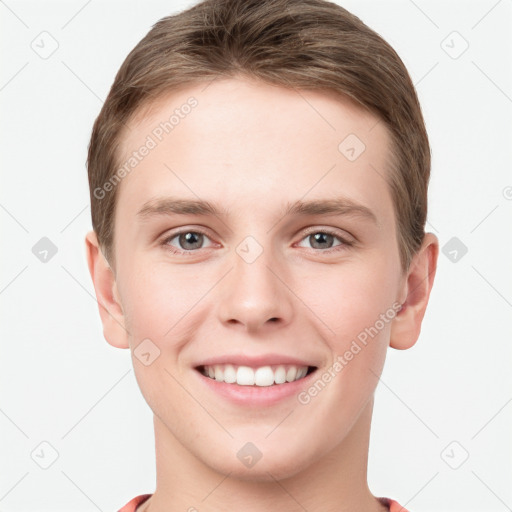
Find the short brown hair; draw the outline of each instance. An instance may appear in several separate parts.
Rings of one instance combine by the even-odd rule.
[[[99,198],[96,192],[114,176],[119,162],[118,150],[124,127],[135,114],[166,94],[184,86],[214,79],[244,76],[282,87],[334,92],[350,99],[382,120],[391,136],[389,171],[385,175],[391,193],[397,224],[397,239],[402,270],[406,271],[423,240],[427,211],[427,192],[431,166],[429,142],[416,91],[404,64],[392,47],[358,18],[337,4],[324,0],[205,0],[182,12],[159,20],[129,54],[120,68],[92,131],[87,160],[93,226],[107,260],[113,264],[114,217],[117,186]]]

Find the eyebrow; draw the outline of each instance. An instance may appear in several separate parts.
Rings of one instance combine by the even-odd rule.
[[[299,200],[292,203],[288,202],[283,213],[283,217],[289,216],[338,215],[347,215],[360,217],[379,225],[376,215],[371,209],[348,198],[341,198],[303,201]],[[170,197],[158,197],[147,201],[137,213],[137,217],[143,220],[147,220],[151,217],[163,215],[190,215],[209,216],[228,217],[230,213],[227,209],[218,207],[206,200],[193,200]]]

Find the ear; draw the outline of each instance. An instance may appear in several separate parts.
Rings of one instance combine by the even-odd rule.
[[[119,348],[129,348],[128,335],[125,325],[125,318],[118,292],[114,274],[100,248],[95,231],[90,231],[85,238],[88,267],[93,281],[101,319],[103,326],[103,334],[107,342],[113,346]]]
[[[426,233],[422,245],[412,260],[401,290],[402,308],[393,320],[391,327],[390,346],[396,349],[403,350],[412,347],[418,339],[421,331],[421,325],[426,309],[430,293],[432,288],[437,267],[437,262],[439,251],[439,241],[433,233]]]

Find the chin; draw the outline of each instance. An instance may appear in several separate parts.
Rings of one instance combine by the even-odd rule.
[[[243,481],[264,482],[275,482],[275,480],[282,480],[293,477],[303,469],[313,462],[312,460],[307,460],[307,456],[303,450],[298,453],[293,453],[289,450],[276,451],[275,449],[269,449],[261,448],[261,457],[250,466],[250,462],[244,463],[244,455],[251,452],[254,448],[246,447],[244,452],[237,446],[235,457],[218,457],[214,455],[213,460],[204,460],[204,462],[216,472],[227,475],[231,478]],[[253,455],[258,456],[254,450]],[[228,449],[224,453],[232,450]]]
[[[300,467],[290,465],[285,467],[281,464],[263,464],[262,459],[252,468],[244,468],[239,465],[234,465],[231,467],[227,467],[220,473],[229,474],[229,478],[247,482],[255,482],[262,483],[266,482],[273,483],[277,480],[284,480],[292,477],[300,471]]]

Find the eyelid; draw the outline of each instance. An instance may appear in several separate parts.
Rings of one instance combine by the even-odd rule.
[[[180,249],[170,245],[170,241],[179,236],[186,233],[196,233],[201,234],[209,239],[211,238],[205,230],[201,228],[189,227],[190,228],[185,228],[174,231],[165,235],[161,243],[164,246],[171,247],[171,252],[178,254],[194,254],[196,253],[201,249],[187,250]]]
[[[355,243],[355,238],[344,230],[340,232],[340,229],[326,226],[317,225],[310,228],[306,228],[304,236],[309,235],[313,233],[322,232],[327,233],[346,241],[346,243],[351,242]]]
[[[305,238],[314,233],[324,233],[330,235],[339,240],[341,244],[324,250],[311,248],[312,251],[320,253],[328,253],[352,246],[356,243],[354,237],[350,236],[350,240],[338,233],[338,231],[334,228],[318,226],[312,226],[314,227],[306,228],[302,237],[298,243],[302,242]],[[187,228],[177,228],[178,230],[165,235],[161,243],[162,246],[172,247],[171,252],[178,254],[184,254],[193,255],[205,248],[189,250],[183,250],[170,245],[169,241],[183,234],[191,232],[201,234],[209,239],[211,238],[204,228],[189,227]]]
[[[299,243],[306,239],[310,235],[316,233],[324,233],[330,235],[339,240],[341,244],[324,250],[311,248],[311,250],[315,252],[322,253],[328,253],[332,252],[355,245],[356,241],[353,236],[346,237],[342,235],[334,228],[318,226],[313,227],[309,228],[304,232],[304,236],[300,239]]]

